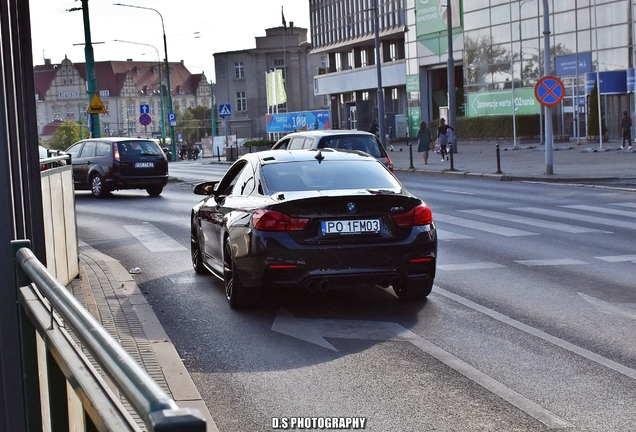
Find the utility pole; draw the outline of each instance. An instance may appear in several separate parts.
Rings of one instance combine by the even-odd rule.
[[[545,113],[545,173],[549,175],[553,174],[553,142],[552,119],[552,107],[546,106],[544,107]],[[549,76],[551,73],[551,56],[549,34],[550,36],[549,9],[548,0],[543,0],[544,43],[544,51],[545,55],[544,68],[544,76]]]
[[[90,105],[97,91],[96,76],[93,51],[91,39],[89,13],[88,4],[88,0],[81,0],[84,24],[85,42],[86,74],[88,99],[88,104]],[[89,114],[91,119],[91,127],[92,137],[97,138],[101,136],[100,131],[100,123],[99,114]]]

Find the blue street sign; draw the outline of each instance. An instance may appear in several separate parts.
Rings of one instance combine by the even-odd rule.
[[[177,121],[176,113],[168,113],[168,120],[171,126],[176,126],[176,119]]]
[[[150,110],[149,109],[149,104],[140,104],[140,114],[149,114]]]
[[[220,117],[224,117],[231,116],[231,105],[229,104],[220,104],[219,107],[219,115]]]

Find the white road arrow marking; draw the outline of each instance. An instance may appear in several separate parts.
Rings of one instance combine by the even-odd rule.
[[[565,428],[573,426],[559,417],[463,361],[407,329],[396,323],[373,321],[329,319],[298,319],[286,310],[281,309],[272,326],[272,330],[281,333],[336,351],[338,350],[323,338],[328,337],[350,339],[361,339],[386,341],[391,340],[409,342],[425,353],[431,356],[530,415],[550,428]]]

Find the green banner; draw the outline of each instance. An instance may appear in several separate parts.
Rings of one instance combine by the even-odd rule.
[[[419,74],[415,74],[413,75],[407,75],[406,78],[406,91],[409,92],[419,92]]]
[[[535,97],[533,88],[522,88],[514,90],[514,105],[513,103],[512,90],[507,90],[488,92],[469,93],[467,96],[467,102],[466,113],[467,117],[474,117],[492,115],[513,115],[513,104],[515,108],[515,114],[539,114],[541,106]]]
[[[409,137],[417,137],[418,130],[419,128],[419,124],[421,120],[420,110],[419,106],[414,108],[408,108],[408,113],[409,133]]]
[[[446,0],[416,0],[415,4],[416,22],[416,31],[418,39],[425,36],[440,32],[446,32],[448,20],[447,13]],[[460,0],[451,0],[452,24],[454,29],[461,27],[461,17]]]

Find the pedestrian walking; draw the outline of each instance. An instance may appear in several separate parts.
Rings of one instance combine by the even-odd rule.
[[[378,125],[375,119],[374,120],[373,119],[370,127],[369,130],[370,133],[377,134],[378,130]]]
[[[628,148],[631,149],[631,133],[632,121],[629,116],[627,111],[624,111],[621,119],[622,137],[622,144],[621,148],[624,149],[625,147],[625,142],[627,141]]]
[[[428,163],[429,150],[434,149],[434,143],[430,135],[430,131],[427,127],[425,122],[421,121],[417,136],[418,143],[418,147],[417,151],[423,154],[424,165]]]
[[[454,128],[449,125],[447,125],[444,118],[441,117],[439,127],[437,133],[437,137],[438,143],[440,147],[440,153],[442,156],[442,161],[448,160],[449,158],[447,150],[447,146],[449,142],[448,137],[448,131],[454,132]]]

